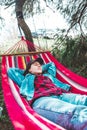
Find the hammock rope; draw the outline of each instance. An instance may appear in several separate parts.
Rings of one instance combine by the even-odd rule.
[[[41,48],[27,40],[22,36],[20,41],[18,42],[13,46],[6,51],[4,52],[5,53],[0,55],[1,56],[3,56],[8,55],[6,56],[13,55],[28,55],[29,53],[29,55],[33,54],[47,52],[45,51]],[[31,51],[34,50],[34,47],[36,51]],[[29,50],[30,50],[30,51],[29,52]]]

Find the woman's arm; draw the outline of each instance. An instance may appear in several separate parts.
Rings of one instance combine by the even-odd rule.
[[[24,72],[24,70],[17,68],[9,68],[7,72],[8,76],[19,86],[20,86],[24,78],[23,74]]]
[[[50,74],[55,77],[56,75],[56,67],[54,63],[53,62],[49,62],[51,63],[48,63],[42,66],[42,71],[45,72],[45,71],[49,73]]]

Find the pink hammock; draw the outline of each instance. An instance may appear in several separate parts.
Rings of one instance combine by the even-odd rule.
[[[87,95],[87,79],[77,75],[66,68],[54,58],[50,52],[42,52],[44,53],[32,54],[30,52],[30,55],[23,56],[15,56],[17,55],[11,56],[3,56],[2,59],[2,87],[4,96],[4,100],[7,108],[8,113],[13,125],[15,130],[51,130],[65,130],[62,127],[52,122],[36,113],[29,105],[26,99],[21,96],[19,92],[19,88],[7,75],[7,71],[9,68],[10,67],[17,67],[21,69],[24,69],[26,64],[31,58],[35,59],[35,58],[40,57],[45,61],[43,62],[47,63],[51,61],[54,62],[57,68],[57,78],[63,82],[70,84],[72,88],[71,91],[72,92],[76,93],[85,94]]]

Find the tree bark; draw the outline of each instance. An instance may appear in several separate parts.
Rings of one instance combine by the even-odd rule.
[[[25,38],[31,42],[34,43],[33,40],[32,36],[31,31],[25,21],[23,17],[23,13],[22,9],[24,4],[26,0],[16,0],[15,8],[17,20],[18,22],[18,26],[21,28],[25,35]],[[35,50],[34,45],[32,49],[34,50],[31,51],[36,51]],[[30,52],[31,50],[31,49],[29,50]]]

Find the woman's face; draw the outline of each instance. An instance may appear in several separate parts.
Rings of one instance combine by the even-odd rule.
[[[31,66],[29,70],[30,73],[35,74],[41,74],[42,72],[42,67],[40,63],[38,62],[34,62]]]

